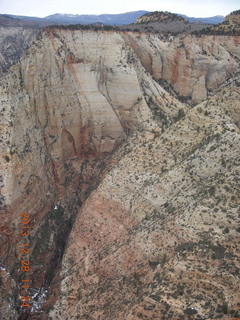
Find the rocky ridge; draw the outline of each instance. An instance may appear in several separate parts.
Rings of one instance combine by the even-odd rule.
[[[156,11],[154,12],[147,13],[142,16],[137,18],[136,20],[136,24],[146,23],[155,22],[164,22],[164,23],[172,21],[181,21],[187,23],[187,20],[180,16],[176,14],[169,12]]]
[[[148,13],[136,19],[135,23],[124,27],[129,29],[129,30],[150,32],[155,33],[169,33],[173,35],[184,33],[190,33],[200,31],[210,25],[200,21],[195,21],[190,22],[191,19],[184,16],[179,15],[168,12],[162,12],[157,11],[155,12]],[[122,26],[121,29],[125,29]]]
[[[236,10],[238,11],[233,11],[232,13],[227,16],[226,16],[225,20],[231,24],[236,25],[240,25],[240,10]]]

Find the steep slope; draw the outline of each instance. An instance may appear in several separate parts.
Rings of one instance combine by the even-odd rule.
[[[73,292],[78,291],[78,300],[83,296],[81,313],[82,319],[93,316],[87,298],[91,304],[107,286],[113,286],[115,279],[120,279],[119,286],[123,285],[122,292],[129,299],[133,296],[133,305],[137,306],[135,293],[140,282],[144,283],[141,288],[149,294],[148,282],[155,273],[149,271],[161,264],[153,256],[161,254],[147,243],[147,230],[152,233],[147,216],[155,223],[159,213],[154,211],[154,203],[161,208],[167,202],[164,210],[171,213],[181,201],[189,202],[189,208],[194,209],[198,199],[192,204],[191,194],[186,199],[183,193],[178,201],[174,192],[169,192],[175,183],[177,190],[192,186],[198,196],[200,185],[193,184],[191,155],[199,151],[201,156],[194,166],[207,166],[207,151],[201,145],[218,146],[219,139],[227,145],[226,149],[214,154],[213,162],[221,157],[235,166],[235,150],[237,145],[239,117],[238,88],[229,90],[219,98],[221,103],[218,107],[215,100],[189,111],[190,107],[179,101],[180,96],[189,97],[189,102],[198,103],[206,99],[208,93],[222,85],[238,71],[239,37],[207,37],[183,36],[173,37],[140,33],[70,30],[63,28],[46,28],[20,60],[1,79],[0,87],[1,111],[0,125],[1,147],[0,175],[1,237],[1,272],[4,279],[0,312],[3,319],[17,319],[14,307],[17,303],[19,274],[16,245],[17,241],[19,212],[27,212],[31,215],[33,227],[31,242],[32,282],[29,296],[34,297],[33,314],[42,308],[42,300],[49,288],[55,293],[50,293],[44,311],[45,318],[59,295],[59,285],[63,290],[54,312],[64,318],[68,312],[71,319],[78,316],[75,309],[68,305],[71,295],[66,299],[64,295],[69,293],[59,273],[68,237],[74,225],[74,229],[64,259],[63,278],[71,259],[78,264],[80,275],[87,276],[78,288],[73,286]],[[176,241],[176,246],[191,240],[191,233],[187,234],[187,209],[181,208],[176,221],[169,215],[166,220],[166,231],[177,221],[183,220],[182,238],[177,239],[170,231],[166,247]],[[106,320],[112,310],[119,320],[123,314],[107,308],[108,301],[103,295],[93,317]],[[119,246],[123,246],[123,256],[119,255],[119,263],[113,259],[113,267],[106,268],[104,263],[117,254]],[[198,242],[202,243],[203,236],[201,227],[198,235],[192,235],[194,244],[189,248],[198,248]],[[136,242],[136,273],[132,279],[133,269],[131,259],[135,259],[134,247],[131,241]],[[79,281],[73,262],[73,274],[68,283]],[[224,110],[227,95],[229,98],[229,116]],[[180,179],[185,169],[188,178],[185,185]],[[99,218],[100,213],[111,212],[111,218]],[[124,306],[124,297],[117,295],[120,307]],[[79,238],[78,226],[86,237],[85,241]],[[237,168],[229,171],[230,179],[237,174]],[[169,255],[174,260],[174,247],[170,246]],[[183,296],[179,309],[186,305],[186,297]],[[229,138],[233,138],[233,151],[230,152]],[[89,291],[94,287],[99,292],[91,296]],[[137,246],[140,232],[145,233],[142,239]],[[80,248],[75,257],[75,246],[78,242]],[[124,316],[134,317],[123,308]],[[169,280],[169,291],[173,291],[173,283]],[[159,232],[159,241],[167,234]],[[182,314],[172,307],[173,314]],[[227,179],[227,168],[222,172]],[[106,306],[106,310],[101,309],[100,303]],[[210,306],[206,312],[214,312]],[[160,182],[167,188],[161,189]],[[130,240],[131,230],[135,230]],[[169,92],[162,88],[163,83]],[[137,174],[132,176],[130,169]],[[102,230],[99,237],[98,227]],[[158,193],[164,201],[158,199]],[[218,247],[213,241],[213,248]],[[156,238],[154,232],[150,237]],[[141,280],[142,271],[145,278]],[[101,280],[104,285],[101,290]]]
[[[138,134],[121,147],[114,157],[118,162],[105,177],[98,188],[90,196],[78,214],[63,260],[61,291],[59,300],[51,314],[52,319],[135,319],[214,319],[229,314],[236,317],[240,317],[239,273],[240,269],[238,245],[240,237],[239,220],[239,183],[240,167],[239,156],[240,134],[240,92],[239,87],[233,87],[220,93],[215,97],[199,105],[187,113],[184,118],[172,126],[159,136],[157,132]]]

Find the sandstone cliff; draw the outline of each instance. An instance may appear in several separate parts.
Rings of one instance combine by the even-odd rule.
[[[155,80],[161,81],[163,80],[174,89],[180,99],[196,104],[207,98],[208,94],[210,94],[235,73],[239,69],[240,49],[239,45],[240,37],[225,37],[205,36],[197,37],[189,35],[181,36],[175,38],[171,36],[166,38],[160,36],[149,34],[144,34],[140,36],[134,33],[125,35],[126,42],[132,47],[145,69],[150,72]]]
[[[18,213],[24,211],[29,212],[33,219],[32,245],[31,250],[33,283],[31,295],[35,297],[33,313],[43,308],[44,313],[38,316],[48,320],[48,311],[55,306],[50,316],[54,319],[145,319],[164,319],[164,314],[173,319],[197,310],[197,319],[223,314],[221,307],[227,303],[233,312],[237,311],[239,300],[237,284],[239,266],[236,247],[239,236],[237,221],[237,176],[239,172],[237,152],[239,144],[239,92],[237,75],[233,86],[229,81],[238,71],[240,54],[239,37],[185,36],[171,37],[141,33],[69,30],[49,28],[42,32],[38,39],[26,52],[18,63],[2,76],[0,87],[1,107],[0,133],[1,139],[0,183],[1,199],[1,261],[5,290],[1,297],[3,303],[0,311],[3,319],[16,319],[17,282],[19,278],[16,255]],[[43,290],[50,290],[46,304],[42,305]],[[191,287],[196,287],[198,298],[193,295]],[[219,313],[214,309],[219,303]],[[225,87],[219,92],[219,86]]]
[[[1,180],[2,227],[6,235],[1,240],[9,246],[2,248],[3,265],[17,278],[15,253],[18,213],[27,211],[32,215],[34,225],[32,251],[34,281],[33,288],[48,287],[54,276],[54,272],[61,262],[65,242],[71,229],[77,209],[99,182],[111,154],[133,130],[148,131],[155,129],[161,130],[170,125],[186,107],[160,87],[143,68],[130,47],[128,47],[120,34],[104,32],[78,32],[60,31],[52,32],[46,31],[38,41],[27,52],[20,63],[11,68],[10,72],[2,78],[1,93]],[[153,109],[155,113],[148,107],[149,100]],[[155,121],[154,117],[158,117],[159,124]]]

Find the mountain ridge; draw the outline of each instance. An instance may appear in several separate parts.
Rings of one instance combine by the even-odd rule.
[[[138,10],[139,11],[134,11],[116,14],[106,14],[94,15],[82,14],[84,15],[78,14],[65,14],[57,13],[41,18],[40,17],[26,16],[8,14],[4,14],[0,15],[0,16],[6,16],[17,19],[29,21],[33,21],[44,25],[48,24],[75,24],[84,23],[89,24],[99,22],[106,24],[110,24],[121,25],[134,23],[137,18],[143,15],[151,12],[152,11]],[[179,16],[183,17],[190,22],[210,23],[215,24],[223,22],[224,18],[223,16],[218,16],[202,18],[189,17],[183,14],[176,14]]]

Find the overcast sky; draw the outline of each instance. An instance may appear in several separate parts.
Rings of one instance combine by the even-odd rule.
[[[85,14],[121,13],[131,11],[143,10],[152,11],[158,10],[159,11],[172,11],[170,12],[185,14],[189,16],[200,17],[207,17],[217,15],[226,15],[232,11],[240,9],[240,0],[0,0],[0,13],[2,13],[43,17],[51,14],[58,13]]]

